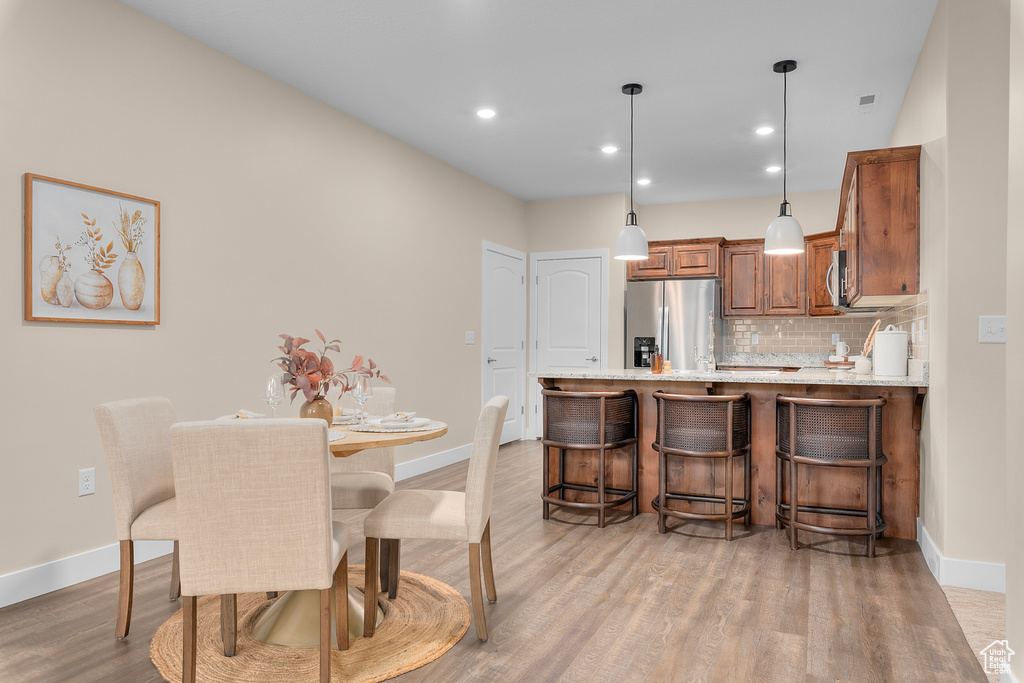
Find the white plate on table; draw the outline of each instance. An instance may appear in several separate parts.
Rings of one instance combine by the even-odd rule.
[[[382,422],[383,418],[378,417],[367,419],[366,424],[368,426],[384,430],[391,429],[406,429],[423,427],[431,422],[430,418],[415,417],[407,421],[397,422]]]

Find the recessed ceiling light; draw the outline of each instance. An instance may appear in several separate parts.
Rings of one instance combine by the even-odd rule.
[[[776,173],[782,170],[782,167],[777,165],[771,165],[773,166],[768,166],[765,170],[770,173]]]
[[[638,185],[642,185],[643,186],[648,185],[651,183],[651,179],[647,178],[641,178],[636,181]]]
[[[759,135],[768,135],[774,132],[774,128],[767,126],[763,126],[755,129],[755,133]]]
[[[601,148],[601,151],[606,154],[612,154],[618,151],[618,147],[611,145],[606,145]]]
[[[481,109],[476,112],[478,117],[485,119],[493,118],[497,114],[493,109]]]

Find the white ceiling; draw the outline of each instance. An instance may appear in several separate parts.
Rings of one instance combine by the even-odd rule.
[[[846,151],[886,147],[937,0],[498,0],[120,0],[142,12],[519,198],[533,200],[629,191],[629,98],[621,93],[621,85],[635,80],[646,88],[635,100],[636,177],[652,177],[649,187],[635,187],[636,202],[646,204],[781,193],[782,174],[766,174],[764,167],[782,160],[782,77],[770,68],[779,59],[796,59],[799,66],[789,77],[789,189],[794,192],[839,188]],[[876,109],[866,114],[856,113],[856,97],[878,92]],[[490,121],[479,120],[474,111],[487,105],[499,113]],[[772,124],[778,132],[765,138],[754,134],[754,127]],[[598,149],[611,142],[623,150],[607,156]]]

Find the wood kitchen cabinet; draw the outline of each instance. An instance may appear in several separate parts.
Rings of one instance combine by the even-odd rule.
[[[807,260],[805,254],[783,255],[764,255],[763,239],[731,243],[724,248],[723,301],[723,317],[779,316],[804,316],[807,312],[806,278]]]
[[[671,270],[671,247],[649,245],[648,252],[648,260],[627,261],[627,279],[632,280],[661,279],[669,277]]]
[[[628,262],[627,269],[628,280],[640,280],[695,277],[715,277],[720,276],[721,251],[724,238],[706,238],[694,240],[681,240],[662,242],[650,242],[649,247],[649,256],[646,260]]]
[[[920,291],[919,264],[920,251],[919,178],[920,145],[897,148],[848,153],[841,194],[838,231],[841,249],[847,250],[846,290],[848,306],[891,306]]]
[[[809,316],[834,316],[839,314],[833,306],[832,296],[828,290],[828,280],[833,260],[833,252],[838,250],[839,241],[837,235],[833,233],[821,237],[812,236],[807,239],[806,243],[808,308],[807,312]]]
[[[763,316],[765,311],[764,288],[764,264],[763,241],[759,240],[748,243],[729,244],[724,250],[723,295],[722,317]]]

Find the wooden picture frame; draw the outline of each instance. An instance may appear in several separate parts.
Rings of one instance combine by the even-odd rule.
[[[26,172],[24,176],[25,189],[24,277],[25,281],[25,321],[41,321],[158,325],[160,321],[160,202],[150,199]]]

